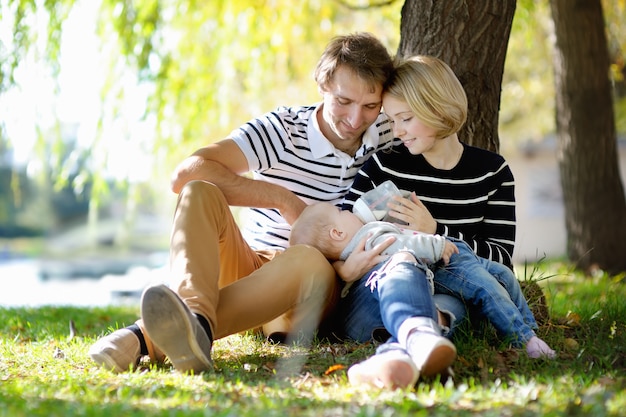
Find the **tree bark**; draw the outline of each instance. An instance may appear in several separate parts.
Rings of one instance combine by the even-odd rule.
[[[550,0],[552,15],[555,27],[555,40],[554,65],[556,89],[556,120],[558,143],[558,159],[564,200],[568,258],[580,268],[586,270],[599,268],[611,273],[626,271],[626,202],[619,172],[616,131],[609,76],[609,58],[601,0]]]
[[[466,90],[469,103],[468,120],[459,135],[461,140],[469,144],[498,152],[499,148],[498,123],[502,80],[507,47],[517,0],[406,0],[402,8],[400,29],[401,37],[398,52],[398,56],[407,56],[420,54],[438,57],[450,65]]]

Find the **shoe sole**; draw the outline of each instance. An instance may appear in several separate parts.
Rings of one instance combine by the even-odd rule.
[[[456,358],[456,348],[449,342],[447,343],[442,343],[435,347],[422,366],[420,372],[423,377],[432,377],[441,374],[450,367]]]
[[[198,373],[212,369],[213,365],[210,355],[211,341],[203,330],[195,332],[196,324],[192,321],[194,317],[182,300],[171,290],[163,285],[147,288],[142,296],[141,307],[141,312],[144,328],[153,342],[169,359],[177,371]]]
[[[349,368],[347,373],[349,382],[353,385],[367,385],[381,389],[404,389],[414,386],[419,376],[419,373],[409,357],[402,359],[398,358],[372,363],[371,359],[367,361],[353,365]]]

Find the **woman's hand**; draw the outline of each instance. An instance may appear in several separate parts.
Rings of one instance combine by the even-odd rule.
[[[357,280],[376,265],[388,258],[388,256],[380,254],[391,245],[396,240],[392,235],[368,250],[365,249],[365,244],[369,236],[366,236],[360,240],[356,248],[345,261],[334,261],[333,266],[341,279],[346,282],[352,282]]]
[[[407,228],[425,233],[433,234],[436,233],[437,227],[437,223],[428,210],[414,192],[411,192],[410,198],[398,197],[393,197],[393,201],[389,203],[389,215],[407,223]]]

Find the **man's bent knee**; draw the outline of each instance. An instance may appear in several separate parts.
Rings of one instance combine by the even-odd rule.
[[[300,281],[300,302],[312,297],[329,298],[337,291],[338,286],[336,273],[333,267],[320,251],[308,245],[294,245],[286,250],[280,257],[289,259],[286,264],[291,272],[291,277]]]
[[[324,317],[334,308],[339,290],[335,271],[328,261],[318,250],[306,245],[294,245],[277,257],[281,263],[281,269],[286,272],[285,279],[289,279],[298,288],[294,308],[287,313],[263,327],[264,332],[269,336],[278,330],[282,333],[300,332],[311,333],[319,324],[320,320]]]
[[[320,251],[308,245],[294,245],[286,250],[281,256],[288,256],[290,259],[290,263],[304,280],[310,280],[312,284],[320,283],[328,285],[336,280],[336,274],[333,267]]]
[[[180,195],[187,195],[191,194],[196,195],[203,194],[208,197],[212,195],[218,195],[222,198],[224,198],[222,192],[217,185],[210,182],[199,180],[194,180],[185,184],[181,190]]]

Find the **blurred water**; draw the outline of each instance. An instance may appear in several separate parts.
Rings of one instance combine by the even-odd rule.
[[[141,293],[147,286],[160,283],[167,283],[167,266],[152,267],[140,266],[130,268],[124,275],[105,275],[99,278],[75,277],[65,279],[61,277],[45,280],[41,279],[39,261],[30,259],[14,259],[0,262],[0,306],[4,307],[53,305],[58,306],[96,306],[119,305],[138,305]]]

